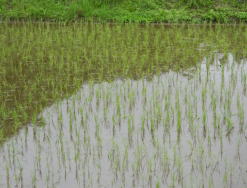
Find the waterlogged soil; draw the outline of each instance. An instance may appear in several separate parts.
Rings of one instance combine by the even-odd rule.
[[[0,52],[5,55],[1,62],[4,68],[0,75],[4,78],[1,89],[10,96],[15,96],[5,83],[12,83],[16,86],[21,83],[35,85],[36,89],[30,88],[33,93],[40,91],[41,100],[36,95],[22,101],[18,100],[13,104],[20,94],[8,104],[1,95],[4,105],[0,106],[4,117],[1,122],[2,138],[0,150],[0,187],[108,187],[221,187],[247,188],[247,60],[243,43],[246,39],[245,27],[226,28],[222,26],[203,28],[196,26],[189,29],[187,27],[149,26],[124,25],[108,26],[96,25],[92,32],[96,32],[98,38],[94,39],[95,33],[90,35],[90,25],[84,26],[92,41],[82,44],[83,38],[68,32],[60,31],[61,28],[52,29],[53,33],[45,27],[28,25],[19,30],[19,35],[12,34],[20,40],[20,33],[26,33],[26,37],[44,33],[48,36],[44,40],[34,41],[36,49],[41,49],[38,56],[26,58],[19,54],[21,60],[13,63],[14,57],[9,55],[16,50],[27,55],[30,50],[17,48],[17,45],[12,43],[12,48]],[[67,49],[53,36],[66,37],[68,43],[72,41],[81,46],[84,52],[77,48],[73,51],[64,51],[60,55],[67,58],[66,63],[87,58],[92,69],[85,65],[82,66],[78,63],[71,63],[74,67],[70,69],[62,62],[59,66],[56,50],[47,53],[54,56],[49,59],[42,47],[55,45]],[[39,67],[32,72],[38,80],[31,82],[29,78],[31,69],[27,72],[21,67],[31,62]],[[120,40],[115,36],[122,37],[129,26],[130,31],[126,34],[129,38],[119,46],[115,42]],[[11,80],[5,75],[9,70],[19,74],[22,80],[15,77]],[[58,68],[51,78],[46,71],[49,66]],[[104,52],[92,51],[96,45],[105,46]],[[65,30],[70,31],[72,27],[77,35],[81,32],[74,26],[65,26]],[[12,117],[15,107],[17,116],[27,115],[26,119]],[[59,78],[63,78],[64,85],[57,82],[58,87],[52,86]],[[137,39],[133,37],[148,33],[150,37]],[[9,33],[14,32],[13,28],[17,27],[5,25]],[[39,107],[35,114],[31,112],[36,107],[25,107],[35,104]],[[32,42],[21,39],[28,47],[32,47]],[[163,38],[164,34],[175,37],[173,39]],[[134,41],[132,46],[128,42],[132,37]],[[11,67],[3,63],[9,60]],[[46,67],[38,64],[46,61]],[[143,67],[136,67],[138,63],[142,63]],[[51,90],[46,93],[44,86]],[[149,45],[153,52],[147,51]],[[108,28],[101,32],[99,28]],[[165,54],[160,53],[166,51],[170,52]],[[109,41],[103,40],[107,36]],[[193,40],[190,36],[197,36]],[[26,86],[24,91],[30,90]],[[95,58],[98,52],[100,57]],[[122,68],[118,62],[122,62]],[[106,72],[100,72],[108,68]],[[24,109],[20,113],[19,108]],[[231,32],[233,37],[229,37]]]

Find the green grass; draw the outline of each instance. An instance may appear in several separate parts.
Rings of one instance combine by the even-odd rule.
[[[131,22],[139,22],[143,23],[150,22],[181,23],[227,23],[247,22],[247,1],[243,0],[197,0],[127,0],[70,0],[10,0],[0,0],[0,19],[24,19],[57,21],[62,20],[64,21],[82,19],[90,19],[104,21]]]

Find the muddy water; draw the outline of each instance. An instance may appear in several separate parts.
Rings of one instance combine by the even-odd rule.
[[[247,66],[246,62],[247,52],[247,29],[245,25],[157,25],[74,23],[34,23],[30,22],[18,23],[11,22],[0,24],[0,187],[155,187],[247,187],[246,147],[247,137],[246,125],[247,99]]]
[[[198,65],[183,71],[170,71],[154,75],[151,79],[142,78],[137,80],[129,79],[117,79],[111,82],[90,82],[83,84],[79,90],[68,98],[59,101],[43,109],[39,116],[45,126],[41,127],[29,123],[14,136],[3,144],[0,150],[0,187],[7,187],[137,187],[230,187],[239,188],[247,186],[247,70],[247,59],[236,59],[233,54],[214,53],[211,58],[204,57]]]

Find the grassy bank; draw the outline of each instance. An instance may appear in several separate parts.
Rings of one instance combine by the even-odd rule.
[[[28,19],[47,20],[62,21],[82,19],[95,19],[103,21],[132,22],[154,22],[177,23],[232,23],[247,22],[247,0],[0,0],[0,15],[1,19]]]

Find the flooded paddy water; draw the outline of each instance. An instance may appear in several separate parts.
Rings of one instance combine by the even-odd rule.
[[[3,23],[0,28],[0,187],[148,187],[229,187],[238,188],[247,187],[247,38],[247,27],[243,25],[226,26],[222,25],[155,25],[74,23],[70,25],[46,23]]]

